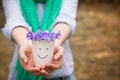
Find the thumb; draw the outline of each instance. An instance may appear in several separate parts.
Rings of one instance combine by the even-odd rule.
[[[20,59],[25,63],[27,63],[28,59],[26,53],[26,51],[22,49],[20,49],[19,52]]]
[[[54,55],[54,59],[57,60],[62,59],[64,52],[64,48],[60,46],[56,46],[55,49]]]

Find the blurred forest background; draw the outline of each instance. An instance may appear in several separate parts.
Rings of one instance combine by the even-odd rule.
[[[77,17],[77,24],[76,31],[74,35],[71,39],[71,43],[70,45],[72,49],[75,62],[75,75],[77,79],[78,80],[120,80],[120,0],[79,0],[79,3]],[[14,44],[7,40],[4,36],[0,30],[0,80],[7,80],[8,74],[8,67],[12,57],[14,50]],[[0,28],[4,27],[5,21],[2,5],[0,0]]]

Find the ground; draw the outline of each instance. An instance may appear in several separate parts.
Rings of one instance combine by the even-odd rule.
[[[75,33],[71,39],[70,43],[72,43],[70,45],[72,49],[73,54],[75,63],[75,72],[74,72],[77,79],[78,80],[119,80],[120,78],[120,53],[119,55],[120,49],[120,36],[119,38],[120,32],[120,7],[106,4],[98,4],[92,5],[80,4],[78,9],[77,18],[77,25]],[[1,38],[0,45],[0,80],[7,80],[8,74],[8,68],[12,55],[13,55],[14,47],[13,43],[12,43],[5,38],[1,32],[0,33],[0,40]],[[2,8],[0,6],[0,27],[2,27],[4,25],[5,21],[3,14]]]

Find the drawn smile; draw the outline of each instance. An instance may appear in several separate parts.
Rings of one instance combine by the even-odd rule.
[[[44,59],[49,55],[47,55],[41,57],[38,53],[38,57],[42,59]]]

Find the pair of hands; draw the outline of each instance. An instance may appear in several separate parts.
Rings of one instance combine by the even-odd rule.
[[[56,44],[54,51],[53,62],[50,64],[48,64],[44,66],[36,67],[34,64],[32,54],[32,41],[26,39],[26,35],[28,32],[26,29],[21,26],[18,26],[13,29],[11,33],[11,35],[14,41],[18,44],[20,48],[19,50],[20,60],[21,64],[26,71],[30,72],[34,75],[38,76],[42,75],[40,76],[47,76],[48,74],[49,73],[61,67],[62,65],[62,59],[64,51],[63,47],[59,46],[64,43],[64,42],[69,36],[71,31],[69,25],[65,23],[57,23],[53,29],[53,33],[54,31],[55,33],[59,31],[61,32],[61,36],[59,40],[55,40],[55,46]],[[19,33],[19,37],[18,35]]]
[[[23,68],[27,71],[32,73],[33,75],[38,76],[46,76],[51,72],[61,67],[62,65],[62,61],[64,50],[62,46],[58,45],[55,46],[54,51],[53,59],[52,63],[47,64],[43,66],[38,66],[40,67],[35,66],[34,63],[32,53],[32,42],[27,42],[29,43],[26,43],[20,46],[19,52],[20,58],[20,62]]]

